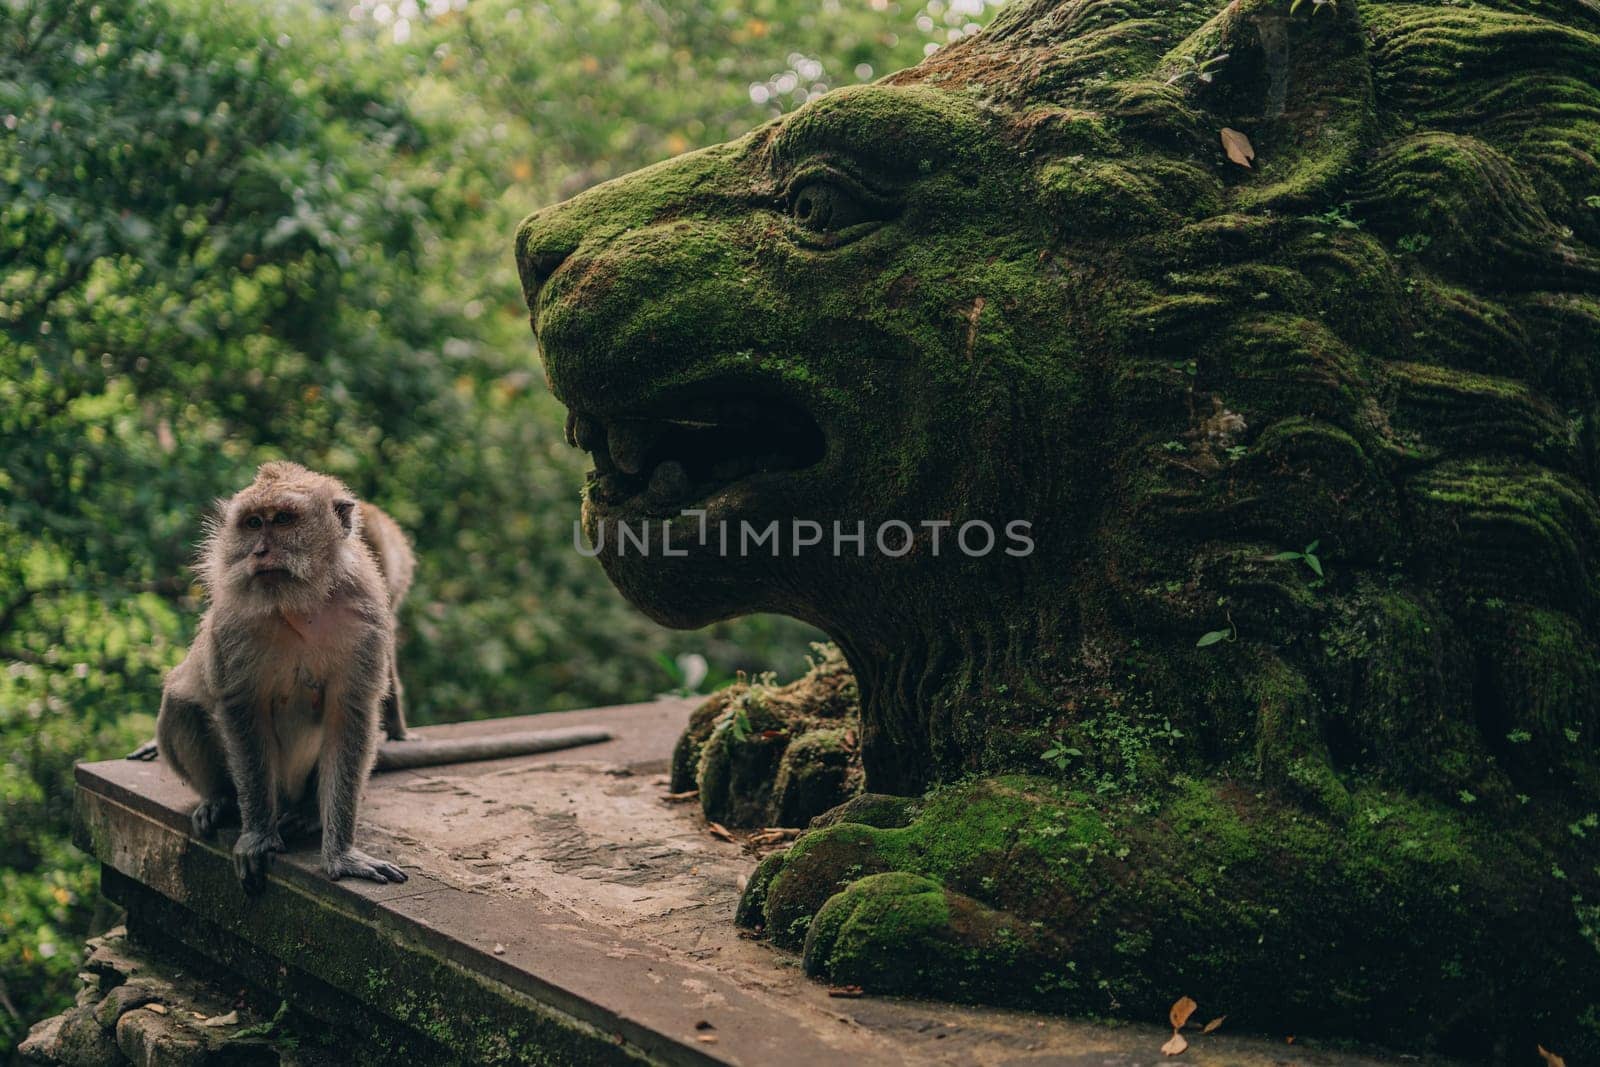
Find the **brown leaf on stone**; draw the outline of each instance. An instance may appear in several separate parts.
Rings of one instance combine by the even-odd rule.
[[[776,729],[765,729],[759,732],[758,736],[763,739],[769,740],[787,736],[788,731]]]
[[[1197,1007],[1197,1003],[1191,998],[1187,996],[1183,996],[1173,1004],[1169,1012],[1169,1020],[1174,1030],[1181,1030]]]
[[[854,999],[863,996],[865,990],[859,985],[844,985],[829,988],[828,995],[834,998]]]
[[[1188,1042],[1181,1034],[1175,1031],[1172,1036],[1161,1048],[1162,1053],[1167,1056],[1176,1056],[1182,1054],[1188,1047]]]
[[[1536,1049],[1547,1067],[1566,1067],[1564,1058],[1547,1050],[1541,1045],[1536,1045]]]
[[[238,1011],[234,1010],[224,1014],[201,1020],[200,1025],[211,1028],[236,1025],[239,1021]]]
[[[718,1042],[718,1037],[714,1034],[705,1033],[697,1035],[697,1039],[699,1042],[709,1044]]]
[[[159,1015],[166,1015],[168,1011],[167,1007],[163,1004],[159,1003],[149,1003],[144,1006],[146,1009]]]
[[[1227,1016],[1223,1015],[1215,1018],[1206,1023],[1202,1030],[1202,1034],[1211,1034],[1221,1027]]]
[[[1229,128],[1222,128],[1219,134],[1226,154],[1231,161],[1247,168],[1251,168],[1251,162],[1255,157],[1255,151],[1250,141],[1246,135],[1236,130]]]
[[[708,832],[720,839],[731,842],[736,840],[733,834],[725,827],[719,823],[713,821],[708,823]]]
[[[697,789],[678,793],[669,793],[664,795],[660,798],[662,802],[671,804],[684,803],[698,799],[699,794]]]

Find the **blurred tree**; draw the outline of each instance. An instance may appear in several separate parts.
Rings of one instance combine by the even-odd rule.
[[[0,744],[0,1038],[8,1043],[61,1000],[96,899],[92,867],[67,842],[72,762],[115,755],[150,731],[162,673],[180,658],[200,606],[188,565],[205,503],[240,486],[260,460],[284,455],[337,475],[388,509],[412,532],[423,567],[406,611],[402,669],[417,722],[642,699],[674,682],[659,664],[690,650],[707,656],[714,674],[799,666],[811,631],[785,620],[750,619],[695,634],[668,634],[628,608],[570,543],[583,462],[561,442],[561,410],[542,385],[508,253],[516,218],[605,177],[732,135],[827,88],[888,72],[982,20],[980,0],[932,0],[914,11],[880,0],[680,0],[627,4],[586,0],[363,3],[339,18],[308,4],[137,0],[12,0],[0,6]]]

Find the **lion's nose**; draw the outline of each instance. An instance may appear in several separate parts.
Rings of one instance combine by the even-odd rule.
[[[526,256],[526,263],[534,285],[541,286],[561,265],[571,253],[571,249],[559,249],[557,250],[530,250]]]

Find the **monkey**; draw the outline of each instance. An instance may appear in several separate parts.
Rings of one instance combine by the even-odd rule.
[[[411,587],[415,570],[415,558],[408,540],[399,525],[387,514],[375,505],[363,501],[358,505],[361,514],[360,535],[377,563],[388,594],[391,614],[397,617],[400,604]],[[392,657],[387,691],[383,700],[381,719],[385,737],[394,741],[416,740],[420,736],[409,731],[406,724],[403,691],[398,674],[396,657]]]
[[[416,560],[401,527],[378,507],[357,500],[342,483],[292,462],[262,464],[250,486],[216,504],[196,566],[208,602],[191,647],[164,681],[155,738],[126,757],[147,762],[161,754],[201,799],[189,817],[194,836],[205,840],[236,820],[242,829],[232,849],[235,871],[247,893],[261,891],[273,856],[295,838],[321,832],[323,868],[330,878],[357,877],[379,882],[404,882],[403,870],[353,848],[354,823],[363,787],[370,770],[413,768],[525,755],[608,741],[612,735],[603,729],[526,730],[481,737],[422,739],[407,729],[395,654],[395,610],[412,585]],[[376,744],[380,728],[393,746]]]
[[[285,851],[284,836],[320,826],[322,869],[333,880],[351,876],[383,883],[407,880],[401,868],[354,848],[356,813],[375,755],[381,717],[392,714],[388,733],[405,733],[394,661],[393,595],[408,587],[414,562],[397,525],[383,515],[368,535],[363,524],[382,512],[362,506],[341,482],[287,461],[263,463],[251,484],[221,504],[204,541],[198,570],[209,601],[188,654],[165,680],[157,725],[157,748],[201,798],[190,819],[195,835],[206,838],[237,814],[242,830],[231,851],[236,874],[248,894],[261,891],[274,853]]]

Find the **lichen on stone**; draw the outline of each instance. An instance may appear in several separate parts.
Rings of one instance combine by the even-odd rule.
[[[600,554],[618,588],[662,622],[689,627],[744,612],[781,611],[820,625],[837,644],[859,698],[842,708],[843,668],[791,689],[764,683],[729,689],[699,710],[674,759],[674,782],[725,823],[816,825],[752,876],[739,919],[803,954],[811,972],[871,988],[1156,1019],[1182,989],[1227,1005],[1240,1024],[1367,1038],[1473,1056],[1538,1042],[1575,1060],[1600,1059],[1600,713],[1600,11],[1576,0],[1474,3],[1018,0],[986,30],[878,83],[827,96],[736,141],[623,178],[528,218],[518,236],[530,309],[555,395],[587,417],[628,418],[713,387],[804,410],[827,442],[814,465],[722,488],[699,502],[714,517],[864,523],[1028,520],[1031,554],[939,552],[925,527],[906,556],[691,553],[683,559]],[[851,197],[850,228],[820,234],[796,215],[796,189],[822,179]],[[1248,136],[1256,156],[1248,168],[1223,154],[1223,128]],[[549,278],[535,277],[530,253],[557,248],[566,258]],[[591,496],[584,522],[620,515]]]

